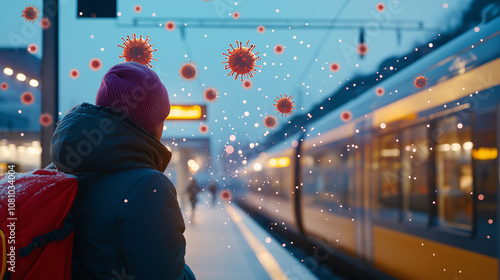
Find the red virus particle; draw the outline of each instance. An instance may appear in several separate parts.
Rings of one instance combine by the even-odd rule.
[[[273,101],[277,102],[273,105],[277,108],[274,110],[279,112],[276,114],[280,114],[280,113],[286,117],[292,114],[294,109],[294,105],[295,101],[292,101],[293,96],[289,95],[288,97],[285,93],[282,97],[281,93],[280,96],[276,99]]]
[[[264,33],[265,31],[265,27],[261,25],[262,26],[258,26],[257,29],[257,31],[260,33]]]
[[[384,11],[385,9],[385,5],[382,3],[378,3],[376,7],[376,9],[380,12]]]
[[[22,16],[26,22],[34,22],[38,19],[39,11],[34,5],[28,5],[30,6],[26,6],[22,11]]]
[[[38,50],[38,46],[35,44],[30,44],[27,49],[29,53],[33,54],[37,52]]]
[[[233,13],[233,18],[236,20],[240,18],[240,13],[236,11],[236,12]]]
[[[207,88],[204,92],[204,97],[207,101],[211,102],[215,102],[215,101],[218,97],[218,93],[216,89],[212,87],[211,88]]]
[[[227,50],[228,53],[222,53],[227,61],[223,61],[222,63],[228,63],[225,66],[225,70],[232,69],[228,76],[236,73],[235,80],[236,80],[240,74],[242,82],[245,75],[248,78],[253,77],[254,74],[256,74],[256,67],[262,67],[257,65],[256,66],[256,61],[261,60],[259,56],[257,56],[258,52],[254,54],[253,51],[256,45],[251,45],[248,48],[249,40],[244,48],[241,42],[236,41],[236,49],[230,44],[232,50],[228,49]]]
[[[231,193],[227,190],[223,190],[221,193],[221,198],[225,200],[230,200],[231,198]]]
[[[69,74],[71,78],[75,79],[79,77],[79,71],[76,69],[72,69]]]
[[[378,87],[377,89],[376,87],[376,92],[377,96],[381,96],[384,95],[385,92],[383,88],[382,87]]]
[[[425,76],[419,75],[417,76],[416,76],[413,82],[415,87],[419,90],[421,90],[427,86],[428,84],[428,80]]]
[[[275,46],[274,51],[275,53],[279,55],[283,53],[284,51],[284,47],[280,44],[279,44]]]
[[[357,48],[357,50],[361,57],[362,57],[368,52],[368,48],[366,44],[364,43],[360,43]]]
[[[47,113],[42,113],[39,119],[39,123],[43,126],[46,127],[52,124],[52,119],[51,115]]]
[[[204,124],[202,124],[201,126],[200,124],[199,131],[203,134],[204,134],[208,132],[208,126]]]
[[[264,118],[264,125],[269,128],[272,128],[276,126],[277,122],[277,118],[275,116],[269,115]]]
[[[192,62],[184,62],[179,71],[181,78],[187,81],[192,81],[196,79],[198,73],[196,67],[196,65]]]
[[[331,63],[330,66],[330,70],[333,72],[338,72],[340,69],[340,65],[337,63]]]
[[[101,69],[102,65],[102,63],[100,59],[96,58],[90,60],[89,66],[92,70],[97,71]]]
[[[7,83],[6,82],[2,82],[0,85],[0,89],[4,91],[6,91],[8,88],[9,87]]]
[[[50,21],[47,17],[46,17],[42,18],[42,19],[40,23],[40,27],[41,25],[42,29],[46,30],[47,29],[51,26],[51,22]]]
[[[243,88],[248,90],[249,89],[251,88],[253,84],[252,83],[250,80],[246,80],[242,82],[242,86]]]
[[[175,28],[176,27],[174,22],[172,21],[167,21],[165,24],[165,29],[169,31],[173,31]]]
[[[138,5],[136,5],[134,6],[134,10],[136,13],[140,13],[142,10],[142,6]]]
[[[151,60],[158,60],[152,57],[154,51],[157,51],[157,49],[152,50],[153,44],[149,44],[151,40],[148,35],[145,39],[140,34],[140,38],[136,38],[136,33],[132,34],[132,39],[127,34],[127,41],[122,36],[122,40],[124,41],[123,45],[116,45],[119,47],[123,48],[123,54],[118,58],[125,58],[125,61],[133,61],[141,64],[146,65],[152,68],[153,66],[150,64]]]
[[[345,122],[346,122],[352,119],[352,115],[349,111],[345,111],[341,113],[341,120]]]
[[[33,103],[34,101],[34,95],[30,92],[24,92],[21,96],[21,102],[26,105],[29,105]]]

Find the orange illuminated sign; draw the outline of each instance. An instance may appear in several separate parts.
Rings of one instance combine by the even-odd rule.
[[[166,120],[206,120],[206,106],[204,105],[172,105],[171,108],[170,113]]]

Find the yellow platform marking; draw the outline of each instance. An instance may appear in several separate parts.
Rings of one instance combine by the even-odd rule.
[[[276,280],[287,280],[289,279],[283,271],[276,260],[263,244],[257,239],[243,222],[241,217],[231,205],[226,203],[225,206],[226,210],[232,219],[236,224],[252,249],[257,257],[259,261],[269,275],[271,279]]]

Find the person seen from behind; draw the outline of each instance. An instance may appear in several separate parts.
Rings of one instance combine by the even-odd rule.
[[[81,176],[77,195],[71,211],[75,223],[72,268],[72,279],[133,279],[137,280],[172,279],[196,279],[184,260],[186,242],[183,234],[185,226],[176,197],[176,189],[170,180],[163,174],[172,156],[171,152],[160,142],[164,121],[170,111],[170,104],[167,90],[153,70],[136,62],[126,62],[111,67],[102,79],[96,98],[96,105],[85,103],[73,107],[56,126],[51,145],[51,158],[55,167],[60,171]]]

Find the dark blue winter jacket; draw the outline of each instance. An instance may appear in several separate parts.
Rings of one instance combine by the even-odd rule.
[[[171,153],[152,135],[123,114],[116,110],[84,103],[71,109],[58,125],[52,139],[51,152],[52,161],[58,170],[68,173],[83,175],[71,213],[75,221],[75,230],[73,252],[73,279],[133,280],[174,279],[195,279],[185,261],[185,240],[183,234],[185,226],[177,200],[175,188],[168,178],[163,174],[171,158]]]

